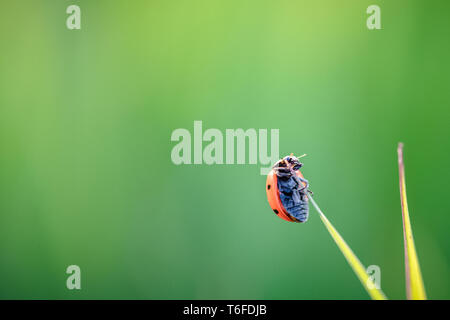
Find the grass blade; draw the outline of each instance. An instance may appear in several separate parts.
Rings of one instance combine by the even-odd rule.
[[[310,201],[313,205],[319,214],[322,221],[344,256],[353,270],[372,299],[377,300],[385,300],[387,299],[381,289],[377,289],[371,278],[366,272],[365,268],[357,257],[350,248],[345,241],[326,217],[312,197],[308,195]]]
[[[426,299],[426,295],[423,281],[420,269],[418,258],[415,247],[410,219],[409,215],[406,192],[405,174],[404,170],[403,153],[403,144],[399,143],[397,151],[398,151],[399,179],[403,226],[405,260],[406,289],[406,293],[409,300],[422,300]]]

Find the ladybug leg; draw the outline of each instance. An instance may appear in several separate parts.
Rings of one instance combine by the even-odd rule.
[[[309,184],[308,180],[307,180],[303,178],[297,177],[299,181],[305,183],[305,186],[299,189],[299,191],[304,191],[306,188],[306,192],[310,193],[311,195],[312,196],[313,196],[313,192],[310,190],[309,189]]]
[[[308,180],[307,180],[303,178],[298,177],[294,172],[293,175],[297,182],[299,186],[304,184],[306,184],[303,187],[299,188],[299,191],[302,192],[306,189],[307,191],[309,187],[309,183]]]
[[[308,180],[307,180],[303,178],[297,177],[297,179],[301,182],[305,184],[306,185],[301,188],[298,190],[302,191],[309,188],[309,184]]]

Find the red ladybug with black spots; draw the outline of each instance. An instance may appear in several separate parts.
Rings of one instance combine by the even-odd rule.
[[[274,212],[281,218],[290,222],[306,222],[309,215],[309,210],[307,193],[312,193],[309,189],[309,184],[302,174],[299,170],[303,165],[299,160],[302,156],[298,158],[292,155],[287,156],[275,163],[267,177],[266,184],[266,190],[269,204]]]

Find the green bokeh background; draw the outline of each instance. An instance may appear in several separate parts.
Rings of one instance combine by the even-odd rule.
[[[364,264],[381,266],[381,286],[389,298],[405,299],[403,243],[396,152],[397,141],[404,141],[408,198],[414,234],[428,296],[435,299],[450,299],[449,180],[450,26],[448,1],[331,1],[120,1],[116,0],[76,1],[3,1],[0,16],[0,298],[65,299],[93,298],[104,299],[363,299],[369,298],[314,211],[306,224],[287,223],[275,216],[266,202],[265,177],[259,174],[259,165],[174,165],[171,161],[171,132],[178,127],[193,130],[193,120],[202,120],[204,128],[275,128],[280,130],[280,155],[307,153],[303,173],[310,181],[316,200]],[[82,9],[82,30],[70,31],[65,27],[66,7],[77,3]],[[82,290],[66,290],[66,266],[74,264],[82,267]],[[366,29],[366,8],[373,3],[381,6],[382,30]]]

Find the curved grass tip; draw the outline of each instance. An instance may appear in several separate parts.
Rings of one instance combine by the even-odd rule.
[[[427,298],[420,268],[418,257],[416,252],[410,218],[408,208],[406,192],[405,173],[403,157],[403,143],[399,143],[397,151],[398,153],[399,179],[401,204],[403,225],[404,244],[405,264],[406,290],[407,299],[412,300],[424,300]]]

